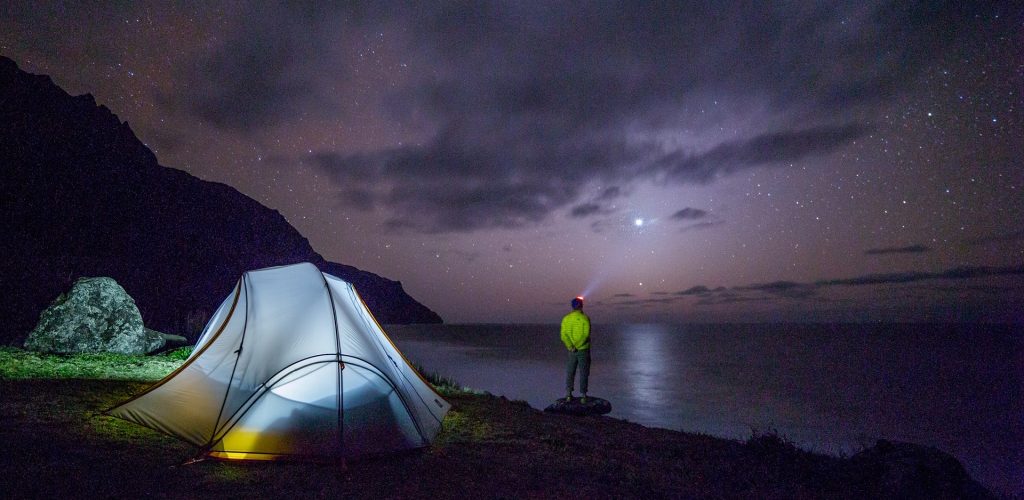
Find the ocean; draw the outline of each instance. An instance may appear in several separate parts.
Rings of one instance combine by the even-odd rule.
[[[1024,330],[1021,326],[925,324],[744,324],[698,325],[629,324],[592,327],[592,367],[589,393],[612,402],[611,416],[646,425],[743,440],[758,432],[775,432],[803,448],[837,455],[852,454],[882,439],[911,442],[935,447],[957,457],[972,476],[997,493],[1024,496]],[[461,384],[542,408],[564,393],[565,350],[559,340],[557,325],[391,325],[385,329],[408,359],[430,371],[454,378]]]

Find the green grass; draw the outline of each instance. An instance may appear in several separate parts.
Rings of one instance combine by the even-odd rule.
[[[422,375],[426,381],[430,383],[439,393],[446,396],[456,394],[483,394],[483,392],[464,386],[452,377],[439,374],[426,369],[420,365],[414,363],[413,368]]]
[[[180,366],[192,352],[193,346],[181,347],[156,356],[140,355],[136,356],[110,353],[99,353],[67,355],[41,353],[8,346],[0,347],[0,378],[14,379],[95,379],[153,381],[161,379]],[[420,366],[416,366],[417,371],[443,395],[458,394],[480,394],[480,392],[464,386],[451,377],[427,370]]]
[[[137,356],[108,353],[97,353],[68,355],[44,354],[13,347],[0,347],[0,378],[13,379],[97,379],[151,381],[161,379],[182,364],[187,355],[183,353],[184,348],[171,351],[165,355],[153,356]]]

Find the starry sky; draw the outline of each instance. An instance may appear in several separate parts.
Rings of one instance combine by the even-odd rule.
[[[1024,146],[1024,12],[1017,2],[864,2],[578,2],[424,3],[346,2],[344,6],[221,2],[138,2],[119,6],[36,1],[10,7],[0,22],[0,52],[30,72],[48,74],[70,94],[91,93],[131,126],[164,165],[234,187],[284,215],[324,257],[401,281],[409,293],[451,322],[555,322],[580,293],[594,322],[863,321],[1024,321]]]

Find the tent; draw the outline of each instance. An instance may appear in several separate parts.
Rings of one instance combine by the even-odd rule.
[[[304,263],[246,272],[210,320],[190,356],[181,367],[143,393],[109,410],[110,414],[177,437],[198,446],[208,456],[227,459],[348,458],[427,446],[435,436],[450,406],[410,365],[383,331],[350,283],[320,271],[312,264]]]

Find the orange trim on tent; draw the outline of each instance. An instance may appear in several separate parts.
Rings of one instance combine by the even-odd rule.
[[[214,335],[198,352],[193,354],[188,361],[143,392],[135,396],[124,402],[105,410],[104,414],[112,410],[130,403],[136,400],[158,388],[192,364],[221,334],[232,317],[238,303],[243,280],[240,279],[237,285],[233,302],[228,314],[218,330]]]
[[[439,393],[437,391],[432,384],[423,377],[415,367],[404,354],[393,342],[378,322],[353,285],[353,290],[356,296],[371,318],[379,330],[405,362],[427,387],[438,397],[447,402],[447,400]]]

